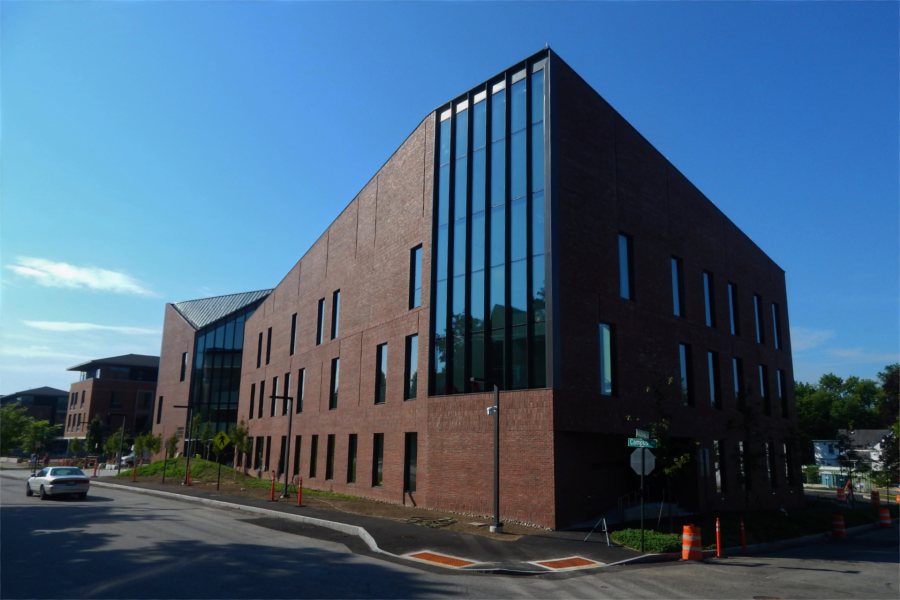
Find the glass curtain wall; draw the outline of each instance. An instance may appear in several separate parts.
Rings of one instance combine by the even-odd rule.
[[[544,183],[546,79],[543,59],[478,87],[438,114],[437,142],[433,260],[431,362],[430,385],[432,395],[453,394],[479,390],[497,384],[502,390],[546,386],[545,245],[545,202]]]

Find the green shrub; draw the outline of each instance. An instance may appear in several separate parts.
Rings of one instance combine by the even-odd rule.
[[[648,553],[660,553],[677,552],[681,550],[682,540],[679,534],[664,533],[653,530],[644,529],[644,551]],[[640,549],[641,529],[623,529],[611,532],[611,540],[618,544],[636,550]]]

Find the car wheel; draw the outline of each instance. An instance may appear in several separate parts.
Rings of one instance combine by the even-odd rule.
[[[41,500],[47,500],[49,496],[48,495],[43,485],[40,486],[39,495]]]
[[[26,496],[28,497],[32,497],[33,495],[33,491],[28,483],[26,483]]]

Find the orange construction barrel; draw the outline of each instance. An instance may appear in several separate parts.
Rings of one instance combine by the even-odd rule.
[[[682,555],[682,560],[703,560],[701,537],[701,528],[694,525],[683,525]]]
[[[833,515],[832,526],[832,539],[845,539],[847,535],[846,532],[843,515],[838,513]]]
[[[836,501],[839,502],[845,502],[846,500],[845,491],[843,487],[839,487],[841,488],[837,488],[836,497]]]
[[[879,523],[881,527],[892,527],[892,522],[890,514],[890,510],[887,508],[879,508]]]

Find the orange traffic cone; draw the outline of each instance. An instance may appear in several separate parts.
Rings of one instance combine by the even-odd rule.
[[[694,525],[683,525],[682,560],[702,560],[703,558],[701,539],[701,528]]]
[[[832,539],[845,539],[847,535],[846,532],[843,515],[839,513],[833,515],[832,526]]]

